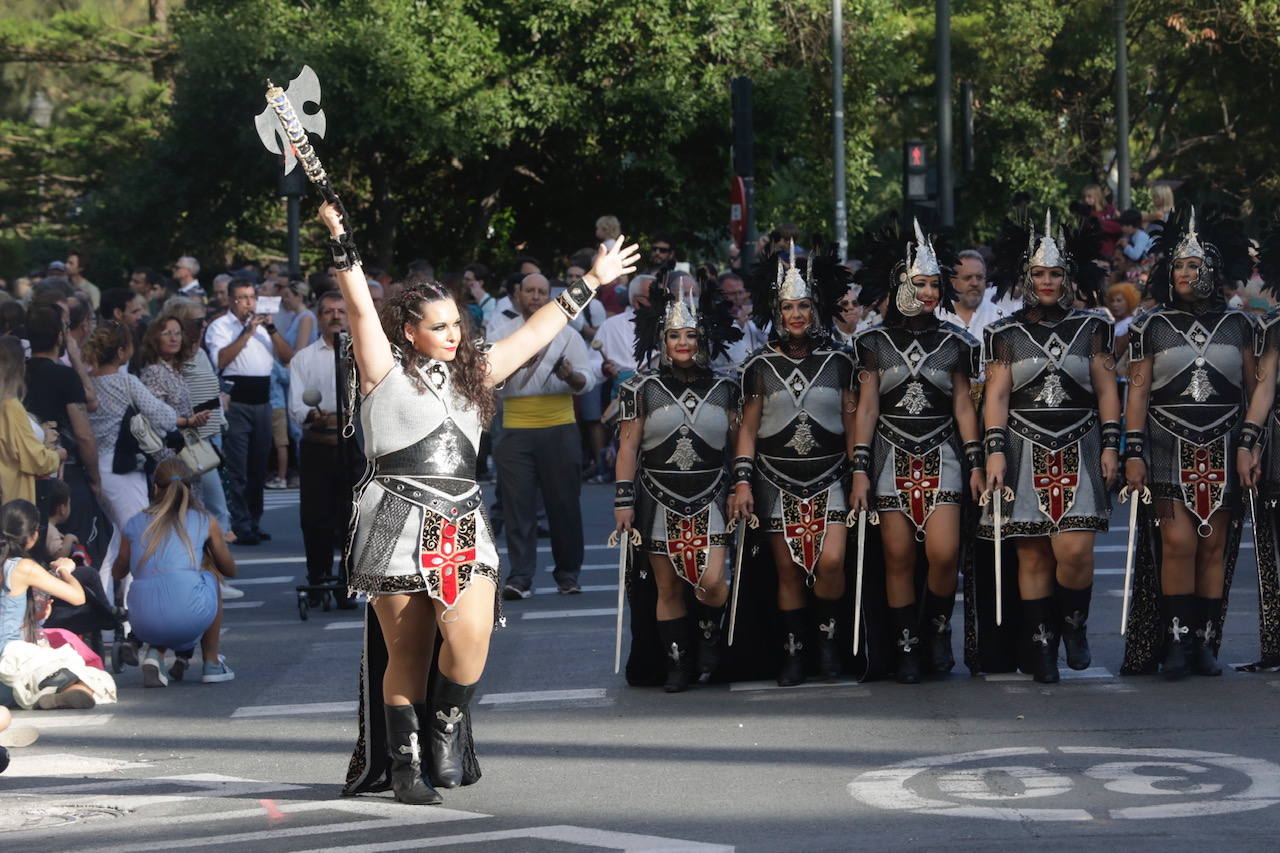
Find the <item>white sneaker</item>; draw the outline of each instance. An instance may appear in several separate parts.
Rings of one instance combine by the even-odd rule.
[[[244,591],[233,586],[225,580],[220,580],[221,593],[223,600],[233,600],[243,598],[245,594]]]
[[[156,649],[148,647],[141,665],[144,687],[167,687],[168,679],[163,668],[163,657]]]
[[[275,490],[282,490],[288,488],[288,484],[285,479],[278,477],[272,477],[265,481],[264,486],[266,489]]]

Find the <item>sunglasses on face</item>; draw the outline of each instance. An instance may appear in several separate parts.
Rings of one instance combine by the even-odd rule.
[[[657,253],[667,254],[671,253],[672,250],[670,246],[654,246],[653,251]]]

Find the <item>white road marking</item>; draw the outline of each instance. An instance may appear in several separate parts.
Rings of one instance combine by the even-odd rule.
[[[789,687],[780,687],[775,681],[767,680],[757,681],[735,682],[730,685],[730,692],[745,692],[768,691],[820,688],[855,688],[864,686],[855,681],[839,680],[830,682],[818,681],[807,681],[802,684]],[[864,689],[857,695],[869,695],[869,691]]]
[[[624,851],[631,853],[734,853],[734,846],[689,841],[655,836],[616,832],[590,828],[562,825],[482,832],[432,838],[417,838],[403,841],[381,842],[356,846],[343,846],[344,853],[380,853],[384,851],[395,851],[458,846],[498,841],[509,842],[524,840],[539,840],[590,848]],[[301,851],[296,853],[325,853],[333,848],[327,847]],[[521,849],[519,845],[498,845],[505,849]]]
[[[615,608],[596,608],[594,609],[563,610],[527,612],[522,615],[523,620],[539,620],[584,617],[612,616],[617,612]]]
[[[954,770],[937,778],[938,790],[947,795],[965,800],[980,801],[1009,800],[1010,794],[1004,791],[992,791],[987,777],[997,773],[1006,775],[1016,780],[1024,789],[1017,795],[1023,798],[1036,798],[1057,796],[1069,792],[1074,784],[1070,778],[1046,771],[1041,768],[1013,765]]]
[[[18,712],[13,715],[13,721],[15,725],[28,725],[39,729],[43,731],[62,728],[75,728],[96,727],[108,724],[113,718],[112,714],[77,714],[67,715],[64,711],[54,715],[47,712],[35,711],[33,712]]]
[[[237,566],[252,565],[264,565],[301,563],[305,563],[305,556],[281,556],[279,557],[240,559],[235,560]],[[234,584],[237,582],[235,578],[230,580]]]
[[[1109,669],[1102,667],[1091,667],[1087,669],[1078,671],[1069,669],[1061,669],[1060,674],[1062,680],[1108,679],[1117,677]],[[1014,681],[1018,682],[1031,680],[1032,675],[1014,672],[1008,673],[997,673],[985,674],[981,677],[988,682],[1009,682]]]
[[[231,609],[252,609],[261,607],[266,603],[263,601],[233,601],[221,603],[224,610]]]
[[[277,576],[246,578],[233,578],[228,581],[235,587],[251,585],[260,585],[290,583],[294,581],[297,576],[291,575]]]
[[[616,546],[611,546],[604,544],[584,544],[585,550],[603,550],[616,551]],[[541,545],[537,547],[537,552],[542,553],[550,553],[552,548],[548,545]],[[503,547],[498,549],[498,553],[503,557],[507,557],[507,549]]]
[[[505,705],[531,703],[594,700],[606,699],[607,693],[606,688],[587,688],[585,689],[570,689],[486,694],[479,699],[478,705]]]
[[[328,702],[276,705],[248,706],[238,708],[231,714],[231,718],[246,718],[276,716],[286,716],[298,714],[351,714],[357,710],[357,701],[343,701],[341,702]]]
[[[363,621],[355,620],[357,621],[339,621],[331,622],[326,625],[324,630],[328,631],[335,630],[362,629],[364,624]]]
[[[583,593],[615,591],[618,591],[618,584],[611,585],[585,585],[580,588]],[[543,589],[538,589],[534,590],[534,595],[543,595],[558,594],[558,589],[550,587]]]
[[[1095,553],[1127,553],[1127,544],[1123,545],[1095,545],[1094,549]],[[1252,550],[1254,546],[1252,542],[1248,541],[1241,541],[1240,546],[1241,550]]]
[[[81,777],[149,766],[149,764],[122,760],[67,753],[47,753],[31,754],[28,749],[10,751],[11,764],[4,774],[4,779],[41,779],[47,777],[70,776]],[[102,788],[104,783],[98,782],[95,787]]]

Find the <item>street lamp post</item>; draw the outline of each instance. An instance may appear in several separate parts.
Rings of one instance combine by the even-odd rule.
[[[832,23],[833,87],[833,172],[834,212],[833,222],[834,235],[840,260],[845,260],[847,249],[846,171],[845,162],[844,137],[843,48],[842,0],[833,0]]]
[[[939,224],[945,227],[953,226],[955,222],[952,169],[951,62],[950,47],[950,0],[936,0],[936,89],[938,134],[937,183]]]
[[[1117,136],[1116,159],[1117,176],[1116,187],[1116,206],[1122,211],[1130,208],[1129,112],[1127,74],[1127,47],[1126,24],[1127,0],[1114,0],[1116,35],[1116,58],[1115,87]]]

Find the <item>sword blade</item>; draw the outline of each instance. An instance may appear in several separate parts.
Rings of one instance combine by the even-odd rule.
[[[857,544],[858,550],[856,568],[853,630],[853,653],[856,657],[860,650],[861,618],[861,609],[864,571],[865,553],[866,523],[867,514],[866,510],[861,510],[858,515]]]
[[[995,555],[995,620],[997,626],[1001,626],[1003,618],[1002,538],[1002,496],[998,491],[993,494],[994,535]]]
[[[747,522],[744,518],[738,522],[738,538],[736,543],[732,582],[732,592],[727,645],[731,647],[734,642],[736,622],[741,584],[741,571],[745,542],[747,534]]]
[[[630,549],[630,530],[624,530],[619,543],[618,588],[615,639],[614,670],[615,675],[620,673],[622,641],[623,615],[625,592],[627,562]]]
[[[1248,493],[1251,525],[1257,574],[1259,601],[1265,604],[1264,584],[1262,575],[1263,569],[1260,557],[1261,552],[1258,542],[1258,530],[1255,498],[1256,488],[1249,488]]]
[[[1126,636],[1132,584],[1132,576],[1134,568],[1138,513],[1140,497],[1138,492],[1130,490],[1130,499],[1132,503],[1130,510],[1129,529],[1126,553],[1126,558],[1122,605],[1121,635]]]

